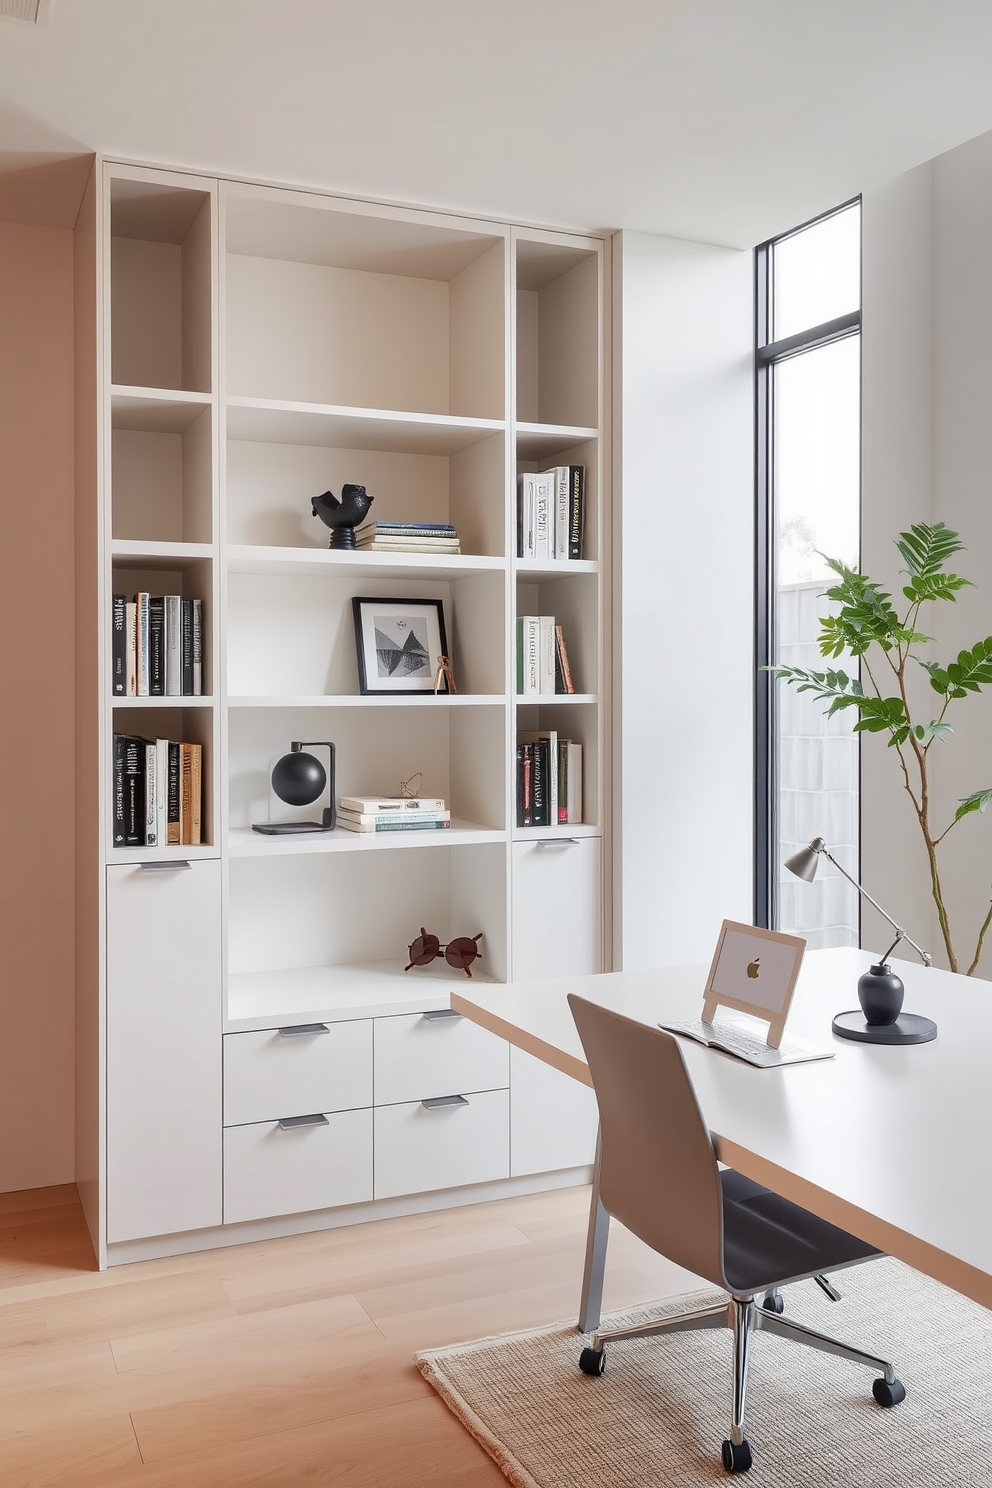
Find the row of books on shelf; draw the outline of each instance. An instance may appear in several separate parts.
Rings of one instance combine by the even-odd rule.
[[[113,740],[112,842],[115,847],[197,845],[201,843],[202,821],[202,746],[198,744],[115,734]]]
[[[563,629],[553,616],[536,616],[527,615],[516,618],[516,692],[521,696],[575,693],[575,688],[569,663]]]
[[[585,492],[585,466],[557,466],[543,472],[526,472],[518,475],[517,511],[517,555],[522,558],[567,560],[581,559],[583,555]]]
[[[443,798],[374,796],[341,796],[338,800],[336,818],[338,826],[353,832],[399,832],[413,830],[444,830],[450,828],[450,813]]]
[[[519,732],[516,749],[516,823],[518,827],[566,825],[582,822],[582,744],[560,737],[556,730]]]
[[[202,690],[204,640],[202,600],[173,595],[159,596],[140,591],[129,598],[126,594],[114,593],[112,604],[112,691],[114,696],[201,696]]]
[[[356,548],[361,551],[399,553],[426,553],[458,555],[461,551],[457,530],[454,524],[423,522],[399,522],[373,521],[358,529],[355,534]]]

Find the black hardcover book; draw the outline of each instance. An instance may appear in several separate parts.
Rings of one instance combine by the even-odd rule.
[[[549,762],[549,740],[542,739],[529,746],[533,751],[532,786],[532,799],[533,805],[532,826],[551,826],[549,790],[550,777]]]
[[[170,741],[168,747],[167,804],[167,843],[172,845],[181,843],[181,757],[182,749],[180,743]]]
[[[185,696],[193,696],[193,600],[183,598],[181,604],[181,693]]]
[[[522,476],[517,475],[517,484],[516,530],[517,534],[517,556],[521,559],[524,555],[524,497]]]
[[[518,741],[516,748],[515,800],[516,806],[516,825],[520,827],[527,824],[524,819],[524,763],[525,745]]]
[[[145,839],[145,740],[126,735],[124,739],[123,805],[125,841],[126,846],[143,846]]]
[[[126,839],[124,774],[126,741],[125,736],[114,734],[113,739],[112,828],[112,840],[114,848],[124,846]]]
[[[570,466],[569,471],[569,559],[581,559],[583,552],[584,524],[584,486],[585,466]]]
[[[567,684],[563,669],[560,648],[557,642],[557,635],[554,651],[554,662],[555,684],[554,690],[556,694],[567,694],[568,690]]]
[[[149,696],[164,696],[166,680],[165,625],[165,604],[163,596],[150,596],[149,601]]]
[[[112,620],[112,694],[126,696],[127,683],[126,595],[114,593],[113,597]]]

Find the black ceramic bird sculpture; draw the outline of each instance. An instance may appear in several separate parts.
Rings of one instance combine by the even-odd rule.
[[[343,485],[340,502],[329,489],[312,500],[312,511],[331,531],[329,546],[333,549],[356,549],[355,528],[366,517],[374,498],[368,495],[365,486],[351,483]]]

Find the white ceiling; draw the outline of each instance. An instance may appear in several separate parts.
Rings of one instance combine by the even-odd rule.
[[[50,162],[82,150],[558,226],[638,229],[745,247],[992,127],[992,0],[50,0],[44,27],[0,18],[0,142],[8,167]]]

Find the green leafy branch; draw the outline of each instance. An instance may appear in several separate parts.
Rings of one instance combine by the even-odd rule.
[[[822,619],[818,642],[821,655],[832,660],[849,657],[860,664],[861,677],[833,667],[822,671],[787,666],[766,668],[778,678],[824,703],[827,716],[852,709],[856,710],[855,732],[888,734],[888,746],[896,751],[902,776],[923,836],[931,878],[931,890],[950,968],[959,970],[939,872],[938,849],[950,831],[969,814],[986,812],[992,800],[992,789],[977,791],[961,800],[951,821],[938,830],[932,823],[929,754],[934,742],[947,740],[954,730],[945,717],[952,704],[992,684],[992,636],[980,640],[945,666],[918,656],[912,649],[933,639],[919,629],[920,608],[928,602],[955,602],[957,592],[972,582],[946,569],[948,560],[964,548],[957,533],[942,524],[920,524],[901,534],[896,544],[907,580],[901,591],[908,607],[900,614],[891,595],[869,577],[835,559],[824,558],[838,579],[825,593],[838,609]],[[942,701],[938,713],[925,721],[912,713],[907,680],[911,663],[928,674],[930,688]],[[972,975],[980,961],[992,916],[992,898],[966,972]]]

